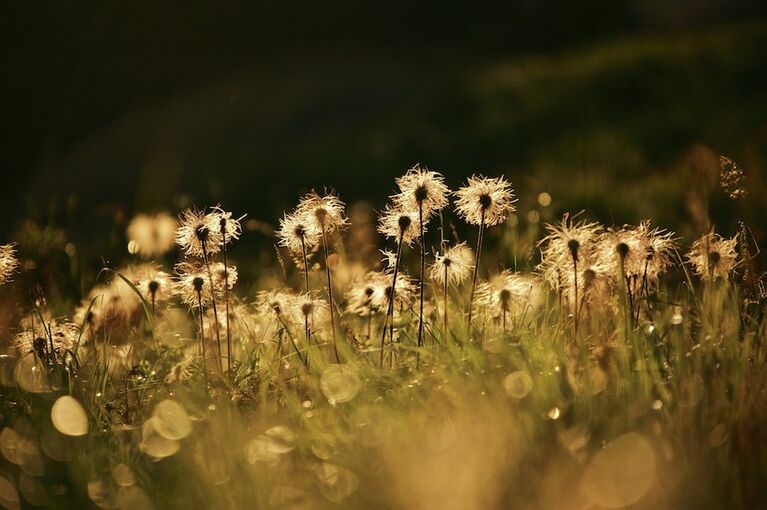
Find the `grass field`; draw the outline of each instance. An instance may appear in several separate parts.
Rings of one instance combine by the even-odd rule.
[[[631,36],[545,55],[482,58],[434,47],[413,48],[407,59],[316,49],[316,54],[285,54],[134,110],[91,132],[52,144],[29,179],[27,192],[4,200],[0,268],[0,506],[7,508],[155,508],[676,509],[760,508],[767,505],[767,346],[763,241],[767,158],[765,23],[757,20],[673,34]],[[394,178],[417,159],[445,176],[418,167]],[[491,178],[467,180],[474,170]]]
[[[279,223],[280,270],[258,283],[258,292],[237,290],[237,271],[227,253],[242,235],[243,219],[217,208],[134,218],[127,231],[133,264],[106,270],[81,304],[62,316],[39,288],[15,292],[33,297],[13,311],[21,324],[3,360],[0,502],[8,509],[22,506],[128,508],[722,508],[759,507],[765,500],[765,352],[764,285],[754,267],[755,247],[746,226],[732,240],[711,233],[685,247],[674,234],[648,225],[606,228],[580,214],[546,225],[547,237],[521,235],[516,226],[515,196],[504,179],[473,179],[451,195],[438,174],[415,168],[398,180],[396,193],[378,220],[378,231],[389,239],[384,270],[379,270],[375,220],[365,208],[348,211],[334,195],[309,194]],[[465,220],[476,234],[468,248],[447,228],[446,215]],[[541,251],[517,272],[500,266],[510,253]],[[17,270],[13,245],[2,251],[3,278],[10,280]],[[171,272],[166,255],[176,243],[180,259]],[[742,190],[737,173],[729,176],[734,201]]]

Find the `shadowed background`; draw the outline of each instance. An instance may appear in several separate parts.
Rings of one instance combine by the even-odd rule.
[[[178,2],[21,2],[1,8],[2,104],[0,233],[4,242],[21,237],[39,242],[74,242],[83,258],[97,265],[99,257],[119,259],[125,255],[124,223],[136,212],[218,203],[256,221],[243,243],[248,249],[272,245],[268,233],[284,210],[294,206],[300,194],[312,188],[334,187],[348,203],[365,198],[381,209],[395,178],[417,161],[444,173],[454,189],[472,172],[507,175],[520,195],[520,221],[536,220],[537,198],[545,190],[553,200],[538,217],[551,220],[564,211],[586,209],[590,217],[610,224],[635,223],[647,217],[688,237],[699,234],[706,221],[698,205],[703,204],[722,233],[734,234],[737,219],[746,219],[760,240],[767,222],[763,213],[767,159],[767,7],[760,1],[518,1],[469,7],[458,2],[423,3],[391,2],[282,3],[221,1],[204,6]],[[749,194],[740,204],[728,201],[715,185],[719,154],[729,155],[746,172]]]

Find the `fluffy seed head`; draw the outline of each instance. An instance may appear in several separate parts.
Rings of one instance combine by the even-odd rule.
[[[184,211],[180,217],[180,225],[176,231],[175,241],[187,255],[201,258],[205,255],[213,254],[220,251],[222,242],[221,225],[219,215],[215,213],[208,213],[192,208]]]
[[[468,224],[480,225],[484,219],[485,226],[492,226],[504,222],[509,214],[515,210],[514,202],[516,201],[510,183],[502,177],[494,178],[488,178],[480,175],[470,177],[466,185],[455,192],[456,200],[456,211]]]
[[[447,249],[444,253],[436,254],[435,261],[429,270],[429,275],[432,280],[441,286],[445,285],[445,277],[447,274],[447,281],[448,285],[458,285],[470,276],[473,267],[473,255],[472,250],[464,243],[462,243]]]
[[[321,196],[313,191],[306,195],[301,199],[297,208],[296,213],[304,217],[307,222],[313,229],[321,234],[324,230],[327,235],[347,225],[348,221],[345,215],[344,204],[335,194],[331,193]]]
[[[738,264],[737,245],[737,237],[726,239],[715,233],[713,229],[694,242],[688,256],[688,260],[692,265],[695,272],[702,280],[714,280],[728,277]]]
[[[403,176],[396,179],[400,192],[392,197],[394,203],[401,209],[419,211],[419,206],[423,214],[424,222],[428,221],[434,213],[442,209],[448,205],[448,196],[450,192],[444,181],[444,177],[440,173],[423,169],[417,164]]]
[[[287,248],[293,258],[302,265],[303,250],[306,249],[307,255],[311,255],[317,248],[321,240],[321,231],[317,230],[315,222],[299,211],[296,211],[290,214],[285,214],[280,221],[280,226],[276,233],[279,245]]]
[[[387,205],[386,209],[380,214],[378,230],[382,235],[393,239],[399,243],[400,237],[403,243],[410,245],[416,240],[420,238],[420,225],[418,219],[418,211],[406,210],[396,206],[392,207]],[[424,224],[424,233],[426,228]]]
[[[562,285],[563,275],[568,272],[572,272],[574,259],[580,265],[589,264],[596,258],[598,235],[602,228],[597,222],[576,221],[566,213],[558,224],[547,224],[546,229],[549,234],[538,243],[541,248],[541,262],[538,267],[538,271],[552,287],[559,289]]]

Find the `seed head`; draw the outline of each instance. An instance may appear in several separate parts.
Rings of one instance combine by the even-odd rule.
[[[468,224],[480,225],[484,219],[485,226],[492,226],[504,222],[509,214],[515,210],[514,202],[516,201],[510,183],[502,177],[494,178],[488,178],[480,175],[470,177],[466,185],[455,192],[456,200],[456,211]]]

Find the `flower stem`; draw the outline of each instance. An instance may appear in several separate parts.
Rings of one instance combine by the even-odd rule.
[[[336,362],[340,362],[340,359],[337,347],[334,313],[334,306],[332,292],[331,271],[328,262],[328,248],[326,230],[323,224],[322,232],[325,263],[327,280],[327,284],[331,325],[333,341],[333,346]]]
[[[227,367],[229,376],[231,377],[231,371],[232,367],[231,362],[231,355],[232,347],[230,331],[229,306],[229,293],[228,276],[227,251],[226,228],[222,228],[223,239],[222,240],[222,249],[224,269],[224,284],[225,302],[226,324],[227,356]]]
[[[382,330],[380,364],[383,368],[385,342],[387,327],[390,318],[393,314],[395,291],[396,284],[398,273],[399,263],[403,241],[404,231],[401,231],[397,247],[397,251],[395,261],[395,265],[391,287],[389,295],[389,301],[385,318]],[[393,343],[393,325],[392,323],[390,330],[390,334]],[[393,323],[393,316],[391,322]]]
[[[419,200],[419,219],[420,251],[420,295],[419,318],[418,340],[417,344],[419,348],[422,346],[423,338],[423,329],[424,323],[423,319],[424,303],[424,284],[425,262],[425,243],[424,236],[423,213],[423,204]],[[416,368],[418,367],[420,355],[420,349],[416,353]]]
[[[203,260],[205,264],[208,274],[211,293],[211,299],[215,325],[215,329],[217,344],[218,361],[217,364],[220,372],[222,372],[221,359],[220,361],[221,353],[221,344],[217,308],[215,296],[215,288],[207,250],[206,243],[204,240],[202,243]]]
[[[483,207],[481,215],[481,220],[477,240],[477,246],[475,262],[472,280],[472,284],[470,296],[468,316],[468,320],[467,322],[469,335],[471,336],[471,327],[473,308],[473,304],[480,261],[482,244],[483,240],[485,224],[485,211]]]

